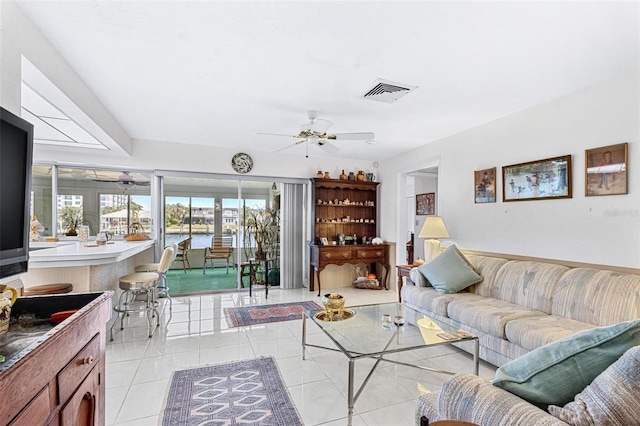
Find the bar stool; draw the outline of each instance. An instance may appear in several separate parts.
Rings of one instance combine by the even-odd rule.
[[[158,297],[166,297],[169,299],[170,307],[170,312],[172,312],[172,300],[169,294],[169,288],[167,282],[166,274],[173,261],[175,260],[177,252],[177,243],[173,243],[172,245],[165,248],[159,263],[142,264],[135,267],[135,272],[156,272],[159,276],[159,280],[156,288],[158,291]]]
[[[144,272],[142,273],[134,273],[123,276],[119,278],[119,288],[123,291],[119,298],[118,304],[114,307],[114,311],[120,316],[120,330],[124,329],[123,325],[124,317],[132,312],[145,312],[147,316],[148,326],[148,337],[151,338],[154,330],[159,324],[159,316],[155,299],[156,287],[159,278],[159,274],[152,272]],[[110,329],[110,340],[113,341],[113,328],[119,319],[117,317]],[[146,296],[144,302],[136,301],[136,296]],[[156,325],[152,325],[155,317]]]

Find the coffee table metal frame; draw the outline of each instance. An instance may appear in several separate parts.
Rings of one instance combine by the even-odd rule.
[[[473,356],[474,374],[478,376],[479,368],[479,337],[472,335],[446,340],[431,342],[427,342],[423,339],[416,339],[420,336],[412,329],[421,329],[416,324],[419,319],[428,318],[424,314],[400,303],[387,303],[382,304],[348,307],[357,313],[353,318],[343,321],[327,322],[315,319],[315,315],[319,310],[306,310],[302,318],[302,360],[306,357],[305,350],[307,346],[334,351],[341,352],[349,358],[348,377],[348,426],[352,425],[353,410],[355,403],[378,365],[382,361],[439,373],[452,375],[457,373],[384,358],[385,355],[430,347],[467,341],[474,341],[474,351]],[[401,326],[394,326],[390,329],[383,331],[388,333],[386,344],[373,350],[365,347],[359,348],[348,344],[349,326],[349,321],[358,321],[362,324],[351,329],[355,337],[363,332],[379,333],[382,328],[382,322],[380,312],[403,316],[405,323]],[[334,348],[307,343],[306,323],[308,318],[318,325],[338,348]],[[376,360],[360,387],[354,392],[355,361],[363,358],[371,358]],[[431,320],[445,333],[456,332],[456,328],[436,320]],[[413,343],[404,344],[400,343],[401,338],[405,333],[411,335]],[[338,324],[338,328],[333,328]]]

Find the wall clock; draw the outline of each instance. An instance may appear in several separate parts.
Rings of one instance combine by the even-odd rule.
[[[231,163],[234,170],[238,173],[245,174],[252,170],[253,164],[253,160],[249,154],[243,153],[238,153],[233,156]]]

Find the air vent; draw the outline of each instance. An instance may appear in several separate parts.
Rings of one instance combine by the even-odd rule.
[[[388,103],[393,103],[411,91],[417,88],[417,86],[413,86],[381,79],[377,79],[373,84],[373,87],[366,92],[361,98],[376,101]]]

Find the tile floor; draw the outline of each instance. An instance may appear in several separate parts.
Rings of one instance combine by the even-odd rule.
[[[166,299],[161,299],[163,321],[151,339],[147,337],[146,319],[134,316],[126,320],[124,332],[115,327],[114,342],[107,342],[106,367],[106,425],[156,425],[169,378],[174,369],[270,355],[275,357],[285,382],[305,425],[347,425],[347,404],[346,400],[348,361],[342,353],[308,347],[306,361],[301,360],[301,320],[238,328],[229,327],[223,312],[224,307],[244,306],[310,300],[320,303],[320,298],[306,289],[292,290],[272,289],[266,301],[262,291],[250,298],[246,292],[174,298],[172,319],[169,323]],[[416,400],[421,393],[437,391],[448,376],[383,362],[376,370],[355,405],[354,425],[413,425]],[[467,354],[450,347],[441,346],[428,349],[397,354],[402,360],[452,371],[472,371],[472,358]],[[394,292],[340,288],[349,306],[364,304],[391,302],[397,300]],[[308,323],[308,342],[330,346],[329,340],[313,323]],[[356,386],[360,385],[374,360],[358,360],[356,364]],[[493,377],[496,368],[481,361],[480,375],[487,378]]]

